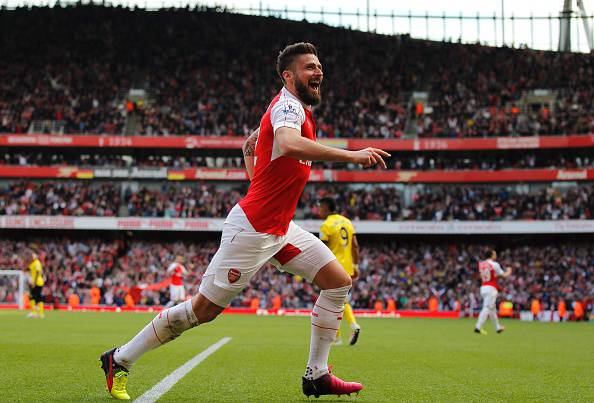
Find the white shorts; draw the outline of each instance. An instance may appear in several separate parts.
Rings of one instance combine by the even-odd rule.
[[[483,299],[483,307],[490,309],[496,309],[496,301],[498,294],[497,289],[492,286],[489,285],[485,286],[481,286],[480,291],[481,296]]]
[[[212,302],[222,307],[226,307],[236,295],[246,287],[250,280],[265,263],[269,262],[282,271],[286,271],[300,276],[311,282],[322,267],[336,259],[330,250],[317,237],[301,228],[291,221],[288,231],[284,236],[280,236],[257,232],[250,223],[241,207],[237,204],[233,208],[224,223],[220,246],[209,265],[203,277],[199,292]]]
[[[185,289],[183,285],[172,285],[171,283],[170,288],[170,300],[173,301],[181,301],[185,299]]]

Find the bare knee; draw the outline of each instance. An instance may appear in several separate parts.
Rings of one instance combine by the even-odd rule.
[[[199,324],[207,323],[215,319],[224,309],[224,308],[217,305],[212,302],[202,295],[198,293],[192,300],[192,306],[194,313],[198,320]]]
[[[350,276],[345,272],[344,271],[344,275],[339,278],[336,279],[337,282],[335,287],[331,287],[334,288],[338,288],[347,286],[351,287],[352,285],[352,280]]]
[[[353,285],[352,284],[352,280],[336,259],[320,269],[316,275],[313,281],[321,290],[339,288]]]

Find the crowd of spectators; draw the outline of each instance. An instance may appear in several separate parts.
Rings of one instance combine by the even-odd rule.
[[[0,132],[26,132],[34,120],[62,121],[67,133],[138,133],[150,135],[188,134],[245,135],[258,125],[262,113],[279,88],[279,80],[274,71],[276,54],[285,44],[306,40],[317,44],[326,75],[322,89],[324,100],[315,112],[319,137],[368,137],[391,138],[410,133],[425,137],[443,136],[457,137],[589,133],[594,129],[592,102],[593,61],[589,55],[414,40],[407,36],[388,36],[280,19],[241,15],[204,8],[194,10],[180,9],[150,12],[111,7],[78,4],[64,7],[0,10],[0,23],[4,29],[0,41],[0,53],[11,57],[0,58]],[[536,108],[523,103],[524,92],[543,88],[551,91],[551,101]],[[426,105],[410,103],[412,92],[428,92]],[[570,66],[572,74],[560,74]],[[134,94],[129,89],[144,90]]]
[[[499,154],[474,152],[470,154],[451,155],[446,153],[437,154],[417,153],[397,154],[393,152],[391,158],[386,159],[387,169],[424,171],[443,170],[451,171],[460,170],[494,170],[551,168],[560,169],[575,169],[590,168],[594,166],[594,156],[589,152],[572,151],[571,154],[557,152],[553,154],[543,153],[513,153]],[[314,163],[312,168],[343,169],[353,170],[362,169],[359,165],[329,162],[325,163]]]
[[[462,309],[475,308],[480,305],[477,276],[477,263],[484,258],[485,245],[463,243],[432,244],[392,242],[363,244],[361,252],[360,269],[363,275],[353,288],[354,307],[368,308],[377,300],[385,301],[392,297],[400,308],[427,308],[427,302],[430,296],[437,296],[443,309],[454,310],[458,301]],[[529,309],[531,299],[536,298],[549,307],[554,307],[560,298],[571,300],[594,297],[594,248],[588,244],[555,243],[554,245],[527,245],[503,247],[499,251],[499,260],[503,267],[511,266],[514,274],[508,279],[500,281],[502,299],[512,301],[517,309]]]
[[[0,166],[6,165],[31,166],[68,166],[102,168],[127,168],[164,167],[178,169],[201,167],[218,168],[244,168],[242,157],[211,154],[207,155],[181,155],[161,154],[131,155],[96,153],[62,153],[26,152],[8,153],[0,154]]]
[[[225,217],[232,208],[243,196],[247,190],[245,186],[229,189],[225,189],[214,184],[198,183],[199,184],[177,185],[163,184],[160,189],[150,189],[143,187],[134,193],[127,187],[124,198],[129,216],[188,218],[201,217]]]
[[[385,159],[389,169],[401,170],[490,170],[546,168],[569,169],[594,168],[594,154],[588,151],[573,151],[569,153],[564,152],[546,153],[509,153],[504,154],[478,153],[453,155],[447,154],[408,153],[404,154],[393,153],[391,158]],[[50,166],[105,167],[164,167],[181,169],[199,167],[222,168],[243,168],[243,157],[200,153],[183,155],[173,154],[141,154],[66,153],[23,152],[14,153],[0,153],[0,165],[39,166]],[[313,169],[362,169],[358,164],[324,163],[313,162]]]
[[[0,269],[19,269],[25,267],[32,247],[37,250],[43,263],[46,280],[44,299],[49,303],[65,303],[71,294],[77,293],[81,304],[90,304],[90,289],[95,287],[101,290],[100,304],[125,305],[126,296],[134,286],[139,289],[135,303],[145,305],[163,305],[169,300],[167,287],[142,291],[147,286],[158,284],[167,279],[166,268],[178,255],[184,255],[189,272],[185,279],[186,289],[191,296],[197,292],[203,274],[218,245],[212,241],[189,242],[168,242],[53,238],[24,242],[5,239],[0,241]],[[486,245],[450,242],[439,244],[407,243],[385,240],[381,242],[361,239],[360,278],[354,282],[351,301],[355,308],[375,308],[378,301],[385,307],[388,300],[394,300],[397,309],[427,309],[430,297],[437,297],[442,310],[477,310],[480,304],[477,263],[484,253]],[[499,260],[503,266],[513,267],[512,277],[500,281],[502,299],[512,301],[517,309],[528,310],[533,297],[540,300],[544,307],[554,307],[558,301],[590,300],[594,299],[594,249],[591,244],[556,243],[552,244],[517,245],[499,248]],[[258,298],[261,308],[271,307],[273,298],[280,296],[284,308],[311,307],[316,297],[317,289],[298,278],[276,270],[267,264],[252,280],[247,288],[232,302],[232,306],[251,306],[253,298]],[[0,286],[0,302],[14,301],[14,288]]]
[[[319,211],[318,202],[322,197],[333,197],[337,203],[337,212],[356,220],[409,221],[463,221],[486,220],[492,221],[594,219],[594,189],[593,185],[571,186],[567,188],[549,187],[526,188],[515,186],[414,186],[407,190],[391,185],[378,186],[362,185],[311,184],[306,187],[299,201],[295,216],[300,219],[317,219]],[[136,187],[107,182],[64,181],[32,182],[17,181],[0,185],[0,215],[134,216],[180,218],[209,217],[224,218],[247,191],[248,184],[224,185],[206,182],[171,183],[166,181],[160,185]]]
[[[121,200],[119,186],[112,183],[92,184],[83,181],[33,182],[18,181],[0,185],[0,215],[54,215],[77,216],[118,216]]]
[[[355,220],[374,220],[395,221],[408,220],[425,221],[520,220],[545,220],[590,219],[594,218],[594,188],[590,186],[573,187],[563,190],[552,187],[537,188],[524,193],[504,186],[427,186],[414,189],[408,201],[404,198],[403,192],[392,186],[381,187],[375,186],[354,186],[348,187],[332,185],[333,186],[307,186],[301,198],[297,213],[304,218],[316,218],[319,212],[318,201],[323,197],[331,197],[336,200],[338,212]]]

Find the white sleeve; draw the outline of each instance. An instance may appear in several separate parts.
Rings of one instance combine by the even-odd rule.
[[[504,272],[501,266],[498,262],[492,261],[492,265],[493,269],[497,274],[497,275],[501,276],[505,273]]]
[[[172,272],[175,268],[176,267],[176,263],[172,263],[168,266],[167,273],[168,273]]]
[[[281,127],[287,127],[296,129],[301,133],[301,127],[305,121],[305,112],[302,105],[296,100],[286,97],[282,97],[272,108],[270,115],[270,117],[274,132]]]

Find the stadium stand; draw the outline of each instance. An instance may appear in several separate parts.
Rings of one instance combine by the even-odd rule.
[[[470,154],[466,153],[451,155],[420,153],[395,154],[386,161],[389,167],[396,170],[448,170],[452,171],[467,170],[491,170],[547,168],[577,169],[594,167],[594,155],[587,149],[569,153],[565,152],[543,153],[539,152],[495,154],[487,152]],[[130,152],[126,154],[107,154],[95,151],[83,154],[77,152],[65,153],[23,152],[15,153],[7,151],[0,154],[0,166],[55,166],[100,167],[160,167],[183,168],[204,167],[243,168],[241,156],[217,156],[194,153],[185,155],[178,155],[171,152],[163,154],[136,155]],[[356,165],[336,163],[314,163],[312,167],[324,169],[363,169]]]
[[[408,135],[422,137],[469,137],[591,133],[593,128],[592,91],[587,84],[593,80],[592,59],[588,55],[490,47],[414,40],[406,36],[385,36],[279,19],[240,15],[211,9],[162,11],[155,13],[80,4],[67,7],[0,10],[0,21],[6,30],[0,41],[0,53],[12,55],[0,61],[0,73],[4,78],[0,88],[0,133],[45,132],[166,135],[177,134],[244,135],[257,126],[262,112],[276,90],[277,82],[272,69],[274,57],[281,44],[302,40],[314,40],[323,54],[323,61],[328,73],[325,80],[324,102],[316,111],[319,137],[341,138],[346,137],[390,138]],[[576,74],[558,74],[571,64]],[[158,34],[153,28],[157,18],[162,29]],[[244,42],[257,43],[258,47],[244,47]],[[343,55],[349,55],[349,63],[343,63]]]
[[[561,187],[536,187],[530,191],[512,186],[432,186],[416,187],[407,192],[394,186],[344,185],[307,185],[298,205],[296,218],[313,219],[318,218],[318,202],[323,196],[336,199],[339,212],[355,220],[414,221],[537,220],[593,219],[594,214],[594,195],[592,185]],[[128,216],[188,218],[197,217],[224,218],[247,191],[247,185],[221,185],[205,182],[183,184],[169,183],[154,183],[140,187],[136,190],[113,182],[102,183],[82,181],[74,182],[30,182],[16,181],[0,187],[0,215]]]
[[[22,258],[31,244],[40,246],[47,278],[44,298],[49,303],[65,303],[70,293],[77,293],[82,304],[90,304],[90,290],[94,285],[101,290],[101,303],[122,306],[131,288],[158,283],[166,279],[166,268],[177,254],[182,254],[195,268],[186,279],[190,294],[196,293],[202,275],[217,247],[217,242],[174,242],[79,239],[62,237],[55,239],[34,238],[26,242],[7,240],[0,241],[0,267],[22,267]],[[421,242],[363,242],[361,252],[361,278],[355,283],[352,298],[353,307],[372,309],[378,300],[385,306],[391,298],[399,309],[427,309],[430,297],[438,298],[441,310],[477,308],[479,304],[477,263],[487,244],[460,242],[425,243]],[[554,246],[533,244],[500,248],[500,262],[514,266],[514,276],[502,285],[502,298],[513,302],[517,309],[528,310],[531,299],[536,298],[546,307],[554,307],[557,301],[591,300],[594,292],[594,249],[591,244],[563,242]],[[245,291],[234,301],[233,306],[250,306],[252,298],[259,298],[262,308],[272,308],[272,297],[280,294],[284,308],[312,307],[316,292],[310,284],[266,266],[256,276]],[[146,305],[162,305],[168,301],[167,287],[158,290],[136,291],[136,303]],[[7,288],[0,287],[0,302],[14,301],[15,295],[7,295]]]
[[[594,135],[591,82],[594,69],[589,55],[443,43],[358,32],[316,24],[233,14],[214,9],[145,11],[77,4],[67,7],[0,10],[0,53],[12,56],[0,60],[0,221],[4,234],[0,239],[0,269],[23,268],[26,251],[33,243],[40,248],[48,276],[45,299],[50,303],[65,303],[74,292],[86,304],[92,287],[101,289],[101,303],[121,306],[132,293],[136,304],[160,305],[167,301],[166,291],[140,288],[163,281],[165,268],[175,254],[183,254],[196,269],[187,280],[189,295],[196,292],[201,275],[216,248],[219,226],[199,225],[200,239],[192,242],[135,241],[122,236],[143,228],[170,240],[171,228],[157,220],[146,228],[142,219],[221,219],[245,192],[248,185],[240,154],[241,139],[253,130],[279,85],[273,69],[275,54],[284,44],[298,40],[316,41],[326,70],[323,102],[315,111],[318,138],[330,145],[347,148],[384,147],[393,154],[385,173],[342,164],[315,164],[311,180],[299,202],[296,219],[317,219],[317,201],[325,195],[337,199],[339,210],[367,229],[360,234],[362,278],[354,284],[353,303],[358,309],[385,306],[391,300],[398,309],[427,309],[430,297],[438,298],[440,310],[471,310],[479,306],[478,283],[474,269],[481,249],[496,242],[503,263],[514,264],[514,276],[501,293],[519,309],[528,310],[532,297],[551,307],[561,298],[569,303],[582,299],[590,310],[594,296],[594,252],[587,240],[555,239],[557,233],[593,232]],[[309,307],[316,295],[310,285],[266,267],[233,304],[248,307],[256,297],[264,308],[279,294],[284,308]],[[509,227],[471,228],[482,239],[471,242],[461,236],[474,223],[522,224],[526,233],[540,232],[539,220],[555,222],[546,241],[536,245],[509,233]],[[377,242],[380,225],[445,223],[441,235],[461,222],[472,222],[447,241],[427,242],[436,233],[424,226],[412,237],[390,230]],[[72,219],[131,217],[108,226],[101,240],[51,232],[60,228],[75,231],[100,228],[91,225],[80,229]],[[16,298],[0,285],[0,303]],[[558,74],[571,64],[574,74]],[[504,242],[495,231],[507,229]],[[156,19],[163,30],[153,30]],[[35,218],[48,215],[56,221]],[[246,48],[246,41],[260,45]]]

